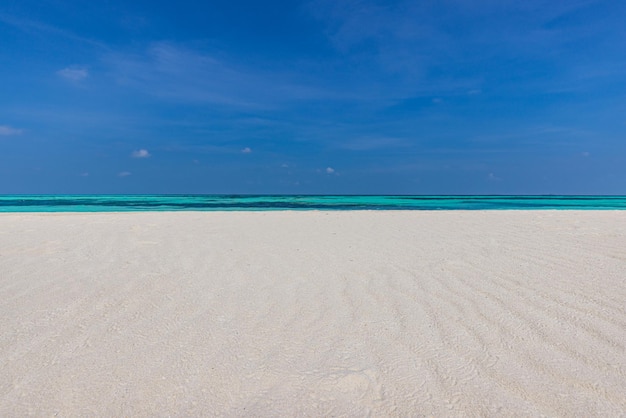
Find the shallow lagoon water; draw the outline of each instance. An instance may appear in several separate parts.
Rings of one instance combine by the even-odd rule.
[[[626,196],[432,196],[403,196],[311,195],[1,195],[0,200],[0,212],[117,212],[140,211],[259,211],[282,210],[544,210],[548,209],[593,210],[626,210]]]

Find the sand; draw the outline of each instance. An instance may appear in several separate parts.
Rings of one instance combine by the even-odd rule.
[[[0,214],[0,416],[512,416],[625,416],[626,408],[626,211],[537,211],[417,212],[336,212],[20,214]]]

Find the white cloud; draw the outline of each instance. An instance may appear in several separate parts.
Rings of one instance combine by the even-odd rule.
[[[118,173],[118,177],[126,177],[131,175],[132,173],[127,171],[123,171],[123,172]]]
[[[0,125],[0,136],[5,136],[18,135],[22,133],[23,132],[21,129],[17,129],[7,125]]]
[[[242,153],[246,153],[247,154],[252,152],[251,148],[247,147],[243,148],[241,151]]]
[[[68,67],[57,71],[57,75],[61,76],[67,80],[76,82],[81,81],[88,77],[89,74],[87,68],[72,67]]]
[[[326,171],[327,174],[331,174],[335,173],[335,169],[334,169],[331,167],[327,167],[325,171]]]
[[[89,173],[88,172],[84,172],[79,175],[82,177],[88,177],[89,175]]]
[[[584,152],[583,152],[580,154],[584,157],[589,157],[590,155],[590,153],[586,151]]]
[[[131,155],[134,158],[149,158],[151,155],[148,150],[144,149],[138,149],[140,150],[133,151]]]

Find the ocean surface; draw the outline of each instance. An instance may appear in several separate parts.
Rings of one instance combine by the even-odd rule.
[[[281,210],[522,210],[556,209],[597,210],[626,210],[626,196],[369,196],[275,195],[0,195],[0,212],[117,212],[140,211],[258,211]]]

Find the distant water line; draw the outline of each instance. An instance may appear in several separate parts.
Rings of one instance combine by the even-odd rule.
[[[122,212],[145,211],[261,211],[284,210],[547,210],[626,210],[626,196],[437,196],[374,195],[370,196],[342,195],[0,195],[0,212]]]

